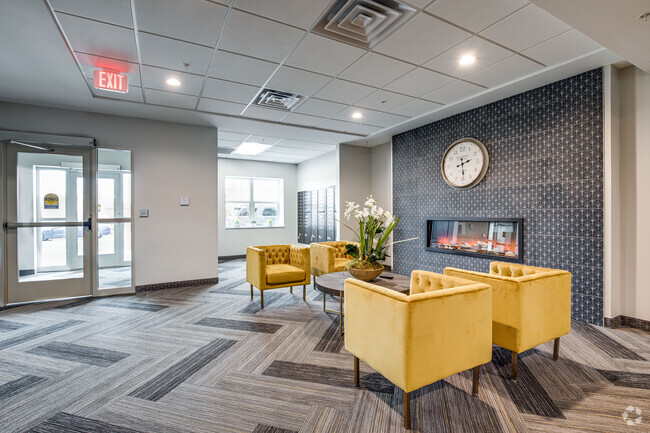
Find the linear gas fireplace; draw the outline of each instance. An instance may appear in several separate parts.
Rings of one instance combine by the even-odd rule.
[[[523,219],[492,219],[484,218],[472,219],[432,218],[427,220],[427,238],[426,249],[435,252],[464,255],[487,258],[494,258],[505,261],[523,262]]]

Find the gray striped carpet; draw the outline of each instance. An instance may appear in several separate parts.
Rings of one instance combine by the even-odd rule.
[[[259,293],[251,303],[242,260],[220,264],[220,283],[216,286],[161,290],[136,296],[62,302],[24,306],[0,312],[0,432],[240,432],[244,433],[369,432],[402,432],[402,392],[362,362],[361,390],[353,387],[353,361],[338,333],[337,318],[323,313],[321,294],[308,287],[308,301],[303,303],[301,289],[290,295],[288,288],[267,292],[264,311],[259,309]],[[471,373],[466,371],[412,393],[413,432],[638,432],[650,430],[650,334],[632,329],[612,330],[574,322],[570,336],[563,337],[559,362],[552,362],[552,342],[530,351],[520,357],[518,382],[509,381],[509,353],[495,346],[491,363],[481,368],[480,397],[471,396]]]

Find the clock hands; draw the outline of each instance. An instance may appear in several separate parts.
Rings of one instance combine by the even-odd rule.
[[[461,168],[462,175],[464,178],[464,164],[465,164],[471,161],[471,159],[466,159],[468,160],[463,161],[463,157],[460,157],[460,159],[461,163],[458,165],[456,166]]]

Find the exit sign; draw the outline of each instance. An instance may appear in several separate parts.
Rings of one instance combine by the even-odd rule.
[[[94,70],[93,75],[94,88],[123,93],[128,93],[128,77],[116,71],[103,69],[101,70]]]

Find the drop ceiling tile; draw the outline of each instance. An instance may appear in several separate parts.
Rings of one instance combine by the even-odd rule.
[[[138,102],[143,102],[142,90],[139,86],[135,86],[129,85],[127,93],[114,92],[101,89],[97,89],[93,88],[94,93],[98,96],[115,99]],[[91,87],[93,86],[93,79],[86,79]]]
[[[275,145],[283,139],[281,137],[277,137],[258,135],[254,135],[245,140],[248,142],[253,142],[263,144]]]
[[[324,99],[346,104],[352,104],[361,99],[362,99],[372,93],[376,89],[370,87],[337,79],[331,82],[317,93],[315,96]]]
[[[522,53],[527,56],[543,63],[548,66],[557,64],[574,58],[602,47],[597,43],[578,31],[573,29],[527,50]]]
[[[428,5],[433,1],[436,1],[434,0],[408,0],[404,2],[407,3],[415,7],[420,9],[424,8]]]
[[[248,0],[238,0],[235,6],[241,9],[288,24],[305,29],[309,28],[316,20],[329,4],[331,0],[276,0],[270,1]]]
[[[513,56],[489,67],[488,67],[466,77],[467,80],[487,87],[494,87],[499,85],[525,76],[543,68],[542,66],[525,58],[518,55]]]
[[[382,87],[406,73],[416,68],[413,65],[403,62],[372,52],[362,58],[340,75],[341,78],[360,83],[377,87]]]
[[[135,0],[135,5],[138,29],[144,31],[204,45],[212,46],[216,44],[228,7],[202,0]]]
[[[454,78],[444,75],[423,68],[419,68],[414,70],[394,81],[385,87],[384,89],[416,97],[419,97],[434,90],[444,86],[454,81]]]
[[[286,66],[282,66],[273,76],[266,87],[287,92],[294,93],[305,96],[311,96],[331,80],[331,77],[302,70]]]
[[[330,119],[318,125],[318,128],[344,132],[353,134],[368,135],[377,132],[384,128],[381,128],[372,126],[341,121],[339,120]]]
[[[485,37],[514,50],[520,52],[551,38],[571,29],[571,27],[551,15],[551,14],[532,4],[528,5],[490,27],[480,33],[480,35]]]
[[[241,144],[241,141],[235,141],[223,140],[219,139],[218,142],[218,147],[228,148],[229,149],[233,149],[237,147]]]
[[[485,88],[478,86],[474,84],[459,80],[424,96],[423,98],[429,100],[437,102],[441,104],[449,104],[479,93],[485,90]]]
[[[259,87],[242,84],[211,78],[209,78],[203,93],[205,97],[244,104],[248,104],[255,96],[259,90]]]
[[[199,103],[198,108],[199,110],[216,113],[229,115],[238,116],[243,112],[246,107],[246,104],[241,104],[225,101],[218,100],[202,97]],[[219,130],[219,137],[221,138],[222,133]]]
[[[189,109],[194,109],[198,99],[196,96],[192,96],[150,89],[145,89],[145,95],[147,103],[152,104]]]
[[[118,71],[128,76],[129,86],[141,86],[140,82],[139,65],[136,63],[127,62],[116,60],[80,53],[76,53],[86,78],[93,79],[93,70],[105,68]]]
[[[322,153],[326,153],[331,151],[336,150],[336,145],[332,144],[320,143],[315,143],[306,141],[298,140],[284,139],[280,142],[283,147],[305,148],[308,149],[317,150]]]
[[[297,113],[292,113],[282,120],[283,124],[284,123],[299,125],[303,126],[312,127],[322,122],[327,119],[321,117],[313,116]]]
[[[463,78],[472,73],[496,63],[512,55],[511,51],[479,37],[473,37],[426,63],[423,66],[430,69],[460,78]],[[460,65],[459,60],[466,55],[472,55],[477,59],[474,63],[467,65]]]
[[[304,32],[295,28],[246,13],[241,11],[233,10],[220,44],[220,48],[229,51],[243,54],[275,62],[280,62],[288,55],[302,37]]]
[[[279,110],[271,109],[250,106],[243,114],[243,116],[252,118],[278,122],[284,118],[288,113],[284,111]]]
[[[410,117],[418,117],[425,114],[433,111],[443,106],[440,104],[419,99],[415,99],[408,103],[403,105],[396,109],[392,110],[392,113]]]
[[[208,74],[211,77],[234,81],[247,84],[260,86],[265,83],[278,66],[276,63],[269,62],[235,54],[219,50]]]
[[[287,60],[286,64],[292,66],[328,75],[334,76],[339,74],[362,56],[366,51],[362,49],[326,38],[312,33],[309,33]]]
[[[203,85],[204,77],[175,71],[148,66],[142,66],[142,82],[144,87],[172,92],[198,96]],[[170,86],[165,82],[171,78],[177,79],[181,82],[181,86]]]
[[[282,141],[268,150],[276,153],[286,154],[298,156],[303,155],[314,156],[322,153],[316,150],[301,148],[290,147],[286,147],[282,146]]]
[[[444,19],[474,32],[478,32],[482,30],[527,4],[528,0],[492,0],[488,1],[466,0],[437,0],[425,10]]]
[[[411,97],[383,90],[377,90],[377,91],[357,102],[356,105],[366,108],[382,111],[390,111],[414,99]]]
[[[218,130],[218,139],[221,140],[221,139],[229,141],[236,141],[240,143],[244,140],[250,136],[250,134],[249,133],[245,133],[229,131]]]
[[[419,65],[433,58],[471,36],[471,34],[431,16],[420,13],[379,44],[374,50],[381,53]]]
[[[118,25],[132,28],[132,16],[130,0],[113,0],[109,2],[105,0],[50,0],[53,10],[96,20]]]
[[[410,119],[407,117],[399,115],[385,113],[381,113],[380,115],[374,116],[364,123],[370,125],[385,128],[393,126],[403,122]]]
[[[75,51],[131,62],[138,62],[135,40],[134,31],[129,29],[86,19],[58,13],[57,16],[66,35]]]
[[[202,75],[206,74],[211,57],[214,50],[210,48],[200,46],[185,42],[145,33],[139,33],[139,39],[143,64],[155,66]],[[183,64],[190,64],[187,68]]]
[[[369,121],[382,113],[379,111],[356,107],[357,106],[352,106],[347,108],[333,117],[333,119],[362,124],[369,124]],[[352,113],[360,113],[364,116],[357,119],[352,117]]]
[[[346,105],[338,103],[311,98],[310,98],[295,109],[295,112],[305,114],[316,116],[329,118],[346,108]]]

